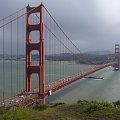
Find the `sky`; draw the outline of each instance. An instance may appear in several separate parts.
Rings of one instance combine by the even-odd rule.
[[[28,5],[33,6],[37,6],[42,2],[52,15],[60,26],[61,26],[64,31],[70,38],[73,42],[80,50],[84,52],[87,51],[100,51],[105,50],[114,51],[114,44],[119,43],[120,43],[120,0],[0,0],[0,18],[2,18]]]

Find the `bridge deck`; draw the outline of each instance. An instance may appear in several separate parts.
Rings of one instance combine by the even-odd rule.
[[[114,62],[109,63],[102,65],[101,65],[91,70],[85,72],[81,74],[76,74],[72,76],[70,76],[66,78],[62,79],[64,80],[59,80],[56,82],[55,82],[51,85],[46,88],[45,96],[46,95],[50,95],[50,92],[52,92],[52,93],[57,91],[58,90],[59,90],[69,85],[70,84],[75,82],[76,81],[86,77],[87,76],[100,70],[112,65],[116,63],[116,61]]]
[[[91,70],[85,72],[81,74],[80,72],[80,74],[76,74],[71,76],[69,76],[65,78],[54,82],[50,85],[46,86],[45,95],[46,96],[48,96],[57,91],[71,84],[71,83],[75,83],[74,82],[86,77],[89,75],[98,71],[112,65],[116,63],[116,61],[102,65],[98,66],[95,68]],[[30,105],[37,101],[38,100],[38,96],[39,92],[38,93],[38,88],[35,89],[31,92],[27,92],[21,93],[13,97],[7,99],[3,102],[2,103],[1,105],[5,105],[3,104],[7,105],[7,106],[12,104],[17,105]],[[23,96],[23,98],[20,97]]]

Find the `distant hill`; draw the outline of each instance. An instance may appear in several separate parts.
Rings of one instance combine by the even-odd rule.
[[[85,52],[85,54],[98,55],[104,55],[115,54],[111,51],[87,51],[89,52]]]
[[[64,53],[60,54],[48,55],[44,56],[46,57],[46,60],[55,61],[73,61],[73,59],[74,57],[74,61],[77,63],[84,64],[103,64],[107,63],[112,60],[114,59],[114,55],[113,53],[109,51],[110,52],[101,51],[103,52],[99,51],[95,51],[97,52],[92,52],[80,54],[77,53],[77,54]]]
[[[107,63],[112,60],[114,59],[114,53],[110,51],[91,51],[89,52],[84,53],[78,54],[80,53],[72,54],[68,53],[54,54],[45,55],[45,59],[51,61],[69,61],[69,62],[73,61],[77,63],[84,64],[103,64]],[[12,56],[12,60],[25,60],[25,55],[19,55],[21,56],[13,55]],[[33,54],[32,57],[33,60],[39,60],[39,55],[37,54]],[[5,60],[11,60],[11,55],[4,55],[4,61]],[[0,60],[2,60],[3,59],[3,55],[0,55]]]

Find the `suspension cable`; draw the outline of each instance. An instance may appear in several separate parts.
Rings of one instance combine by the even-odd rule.
[[[76,49],[82,56],[83,58],[84,56],[80,50],[72,41],[66,34],[63,30],[58,24],[54,18],[52,16],[45,6],[44,7],[46,11],[52,19],[56,24],[58,27],[66,37]],[[89,62],[94,65],[94,63],[88,59]]]
[[[48,28],[44,23],[45,28],[58,40],[64,47],[72,53],[73,53],[65,44],[61,42],[61,40]],[[39,18],[37,14],[35,15]]]
[[[0,22],[7,19],[12,17],[12,16],[25,9],[26,7],[23,8],[13,13],[8,16],[3,18],[4,19],[0,19]]]
[[[7,25],[14,21],[15,21],[20,18],[31,12],[39,7],[40,6],[36,7],[25,13],[19,16],[18,16],[12,20],[8,22],[3,24],[3,25],[0,26],[0,28],[2,28]]]
[[[72,51],[52,32],[50,28],[52,27],[48,28],[48,26],[44,24],[45,28],[48,29],[48,31],[57,39],[57,41],[59,41],[59,43],[62,43],[62,45],[66,48],[72,53],[72,55],[75,61],[75,54],[74,51]],[[77,52],[79,50],[80,53],[82,52],[77,48],[77,46],[75,46],[75,44],[68,38],[67,35],[63,32],[63,30],[59,27],[58,23],[53,18],[49,12],[50,17],[52,17],[53,20],[55,24],[56,23],[58,28],[62,31],[63,34],[65,35],[66,38],[67,38],[67,40],[69,40],[71,44],[72,43],[73,46],[74,46],[75,48],[77,48]],[[37,18],[40,19],[36,13]],[[80,58],[80,56],[77,56],[78,58]],[[94,64],[90,61],[91,64]],[[73,68],[73,71],[74,71],[74,68]],[[84,56],[81,54],[82,56]],[[92,67],[92,68],[94,68]],[[58,40],[59,39],[59,40]],[[74,63],[73,63],[74,64]]]

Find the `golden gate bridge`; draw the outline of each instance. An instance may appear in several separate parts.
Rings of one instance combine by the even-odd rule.
[[[41,104],[45,104],[45,98],[55,92],[81,79],[109,66],[113,66],[118,71],[120,67],[119,62],[119,44],[115,44],[115,54],[114,59],[112,59],[103,64],[97,65],[88,59],[86,59],[80,50],[66,34],[59,25],[54,18],[43,4],[41,2],[41,5],[34,7],[27,6],[16,12],[0,20],[0,67],[1,93],[0,91],[1,100],[3,105],[8,104],[7,102],[18,101],[15,103],[24,106],[29,105],[37,101]],[[83,70],[81,70],[80,63],[77,62],[82,58],[85,61],[89,62],[90,65]],[[71,55],[70,61],[66,60],[63,55]],[[20,99],[16,100],[17,96],[21,96],[25,96],[25,98],[21,100]],[[65,64],[70,64],[69,70],[65,68]],[[73,67],[77,64],[78,68],[77,70]],[[59,60],[54,59],[58,55]],[[48,61],[47,56],[51,56]]]

